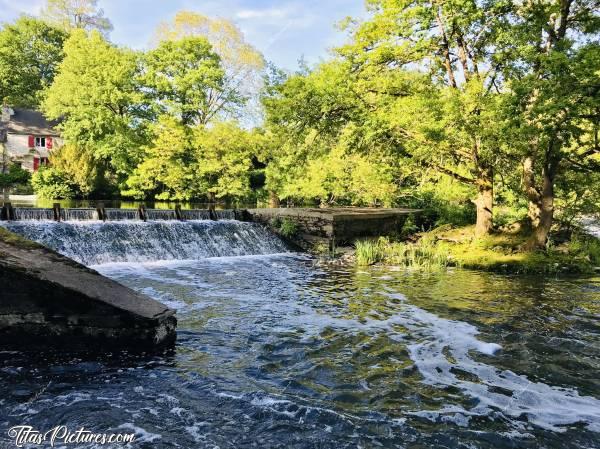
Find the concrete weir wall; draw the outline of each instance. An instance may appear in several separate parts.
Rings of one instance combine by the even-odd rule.
[[[410,209],[340,208],[274,208],[272,209],[249,209],[248,211],[253,221],[269,224],[275,218],[292,220],[298,227],[300,237],[308,243],[315,240],[322,240],[333,241],[338,244],[349,243],[360,237],[382,236],[389,235],[399,232],[408,216],[420,211]]]
[[[121,285],[74,261],[38,244],[25,239],[0,227],[0,340],[2,348],[44,344],[65,348],[84,347],[92,343],[93,347],[108,346],[148,349],[174,342],[176,322],[174,311],[162,304]]]

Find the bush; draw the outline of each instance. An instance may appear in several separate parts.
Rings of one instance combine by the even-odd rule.
[[[61,171],[53,167],[41,167],[38,171],[33,174],[31,181],[34,191],[40,198],[51,199],[71,199],[77,195],[77,188],[69,179],[68,175]]]
[[[281,220],[279,227],[279,232],[285,237],[292,237],[298,233],[298,227],[296,222],[290,219],[286,218],[285,218]]]
[[[9,168],[8,173],[2,173],[2,170],[0,170],[0,189],[7,188],[12,188],[17,185],[26,184],[30,181],[30,173],[22,168],[16,164],[12,164]]]

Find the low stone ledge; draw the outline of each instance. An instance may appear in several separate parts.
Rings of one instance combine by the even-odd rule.
[[[72,260],[36,243],[23,238],[0,227],[0,347],[39,345],[61,346],[66,349],[90,346],[116,346],[149,349],[174,343],[176,319],[173,311],[161,303],[134,291]]]

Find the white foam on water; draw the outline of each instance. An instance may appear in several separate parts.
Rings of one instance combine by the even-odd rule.
[[[116,428],[123,429],[132,431],[136,436],[134,443],[135,444],[146,442],[151,443],[157,440],[162,438],[162,435],[158,434],[152,433],[142,428],[131,423],[123,423]]]
[[[445,319],[407,303],[403,311],[394,321],[399,322],[410,331],[412,343],[407,346],[410,356],[423,378],[423,383],[437,387],[457,387],[465,394],[478,400],[478,404],[468,410],[453,406],[431,411],[417,411],[412,414],[436,421],[451,422],[463,426],[467,424],[470,416],[492,416],[497,413],[514,418],[526,416],[529,423],[551,431],[562,432],[566,430],[564,426],[584,422],[590,431],[600,432],[600,400],[589,396],[580,396],[576,389],[555,387],[543,383],[530,381],[527,377],[474,360],[469,352],[476,351],[491,356],[501,349],[500,345],[481,341],[476,337],[479,333],[476,327],[464,322]],[[453,369],[458,369],[477,378],[477,380],[465,380],[456,375]],[[512,397],[489,389],[498,388],[512,392]],[[449,354],[453,360],[449,360],[445,353]],[[394,293],[395,300],[400,297]]]

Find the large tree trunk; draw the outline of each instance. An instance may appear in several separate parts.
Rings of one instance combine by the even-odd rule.
[[[478,237],[484,236],[490,234],[493,228],[493,170],[489,167],[484,167],[479,170],[479,175],[475,183],[478,190],[478,195],[475,201],[477,216],[475,230],[475,236]]]
[[[269,191],[269,207],[272,208],[279,208],[280,206],[280,200],[278,196],[275,192],[271,191]]]
[[[492,231],[493,225],[493,218],[492,214],[493,208],[493,184],[486,180],[482,180],[482,182],[478,184],[478,195],[476,200],[475,200],[477,215],[475,230],[476,237],[487,235]]]
[[[548,173],[544,173],[543,178],[543,185],[539,201],[532,206],[537,212],[536,222],[532,223],[533,227],[533,232],[526,246],[531,249],[540,248],[545,248],[553,222],[554,210],[554,180]],[[530,203],[530,210],[533,208]]]
[[[545,161],[545,165],[542,173],[542,185],[540,190],[535,184],[534,160],[532,156],[527,156],[524,161],[523,166],[523,178],[525,190],[529,201],[528,210],[528,217],[530,221],[532,229],[532,234],[525,245],[525,249],[542,249],[546,247],[547,239],[553,223],[554,209],[554,179],[556,168],[556,164]]]

